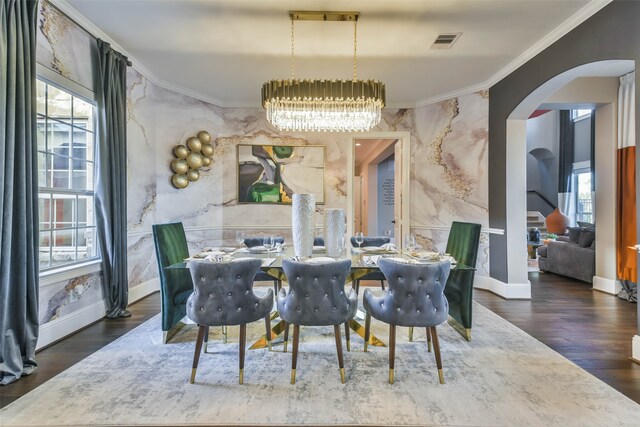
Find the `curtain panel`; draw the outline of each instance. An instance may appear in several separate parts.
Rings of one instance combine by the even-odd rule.
[[[126,69],[128,62],[126,57],[112,49],[108,43],[98,39],[98,63],[96,81],[96,95],[98,107],[97,116],[97,143],[95,159],[95,191],[96,219],[99,244],[102,260],[103,283],[107,317],[114,318],[131,316],[126,309],[128,302],[127,235],[127,193],[126,189],[127,179],[126,156],[127,145],[126,132]]]
[[[575,221],[575,201],[572,192],[572,181],[574,154],[574,123],[572,119],[570,110],[560,110],[560,117],[559,124],[560,128],[559,143],[559,161],[558,165],[559,169],[558,178],[558,206],[561,212],[570,218],[572,225]]]
[[[636,173],[635,166],[636,146],[635,123],[635,71],[620,78],[620,83],[618,95],[618,138],[617,161],[617,209],[616,242],[617,278],[623,283],[623,289],[629,288],[637,281],[637,254],[627,247],[636,245],[636,190],[635,177]]]
[[[35,57],[38,2],[25,0],[4,0],[0,6],[0,223],[0,384],[6,385],[36,370],[35,351],[38,335],[38,197],[36,139],[36,62]]]

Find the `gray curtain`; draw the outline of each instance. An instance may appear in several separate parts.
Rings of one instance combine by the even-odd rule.
[[[126,158],[126,69],[128,62],[126,57],[112,49],[108,43],[98,39],[98,62],[95,91],[98,105],[97,118],[97,143],[95,159],[96,168],[95,177],[95,195],[97,230],[102,262],[103,286],[106,305],[107,317],[114,318],[131,316],[126,309],[128,302],[127,249],[127,196],[126,189],[127,181]]]
[[[0,384],[5,385],[33,372],[37,367],[35,360],[35,351],[38,335],[38,204],[37,162],[36,145],[36,78],[35,63],[37,1],[17,0],[3,0],[0,6],[0,221]]]
[[[560,110],[559,123],[560,130],[559,141],[559,155],[558,192],[558,206],[561,212],[568,216],[571,220],[572,225],[575,220],[575,201],[572,195],[572,179],[574,156],[574,123],[571,116],[571,110]]]

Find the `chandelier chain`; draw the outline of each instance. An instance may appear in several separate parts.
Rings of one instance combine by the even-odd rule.
[[[295,78],[295,63],[294,42],[294,23],[293,14],[291,17],[291,79],[294,80]]]
[[[358,19],[354,20],[354,49],[353,68],[353,81],[357,81],[357,24],[357,20]]]

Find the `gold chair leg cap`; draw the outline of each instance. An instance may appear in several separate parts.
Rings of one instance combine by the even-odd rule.
[[[191,384],[193,384],[195,380],[196,370],[198,368],[192,368],[191,376],[190,381]]]
[[[204,342],[204,353],[207,353],[208,342]]]
[[[469,328],[467,329],[466,330],[466,339],[469,343],[471,340],[471,329]]]
[[[390,384],[394,384],[394,369],[390,369],[389,372],[389,382]]]
[[[340,372],[341,382],[343,384],[345,384],[345,370],[344,368],[340,368]]]
[[[287,353],[285,352],[287,352],[287,347],[288,341],[284,341],[284,348],[283,352]]]
[[[292,369],[291,372],[291,379],[290,383],[293,384],[295,384],[296,378],[296,369]]]
[[[440,384],[444,384],[445,383],[444,378],[443,371],[442,369],[438,369],[438,373],[439,379]]]
[[[239,384],[243,384],[244,378],[244,371],[245,370],[241,369],[239,371]]]
[[[364,343],[364,352],[368,352],[368,343],[366,340]]]
[[[428,341],[428,352],[432,352],[432,342],[430,341]]]
[[[272,351],[272,345],[271,341],[268,341],[268,351]]]
[[[346,348],[349,353],[350,350],[350,342],[348,339],[346,342]]]
[[[409,330],[409,341],[412,342],[413,342],[413,327],[410,327]]]

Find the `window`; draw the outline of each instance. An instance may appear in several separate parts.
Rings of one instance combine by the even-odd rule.
[[[573,173],[574,179],[574,190],[576,197],[576,222],[580,221],[581,222],[594,223],[592,194],[591,189],[591,172],[589,168],[583,168],[579,169],[574,169]]]
[[[37,83],[37,132],[38,154],[39,214],[40,233],[39,238],[39,259],[41,271],[97,258],[96,243],[96,231],[94,213],[94,185],[93,181],[94,159],[94,104],[78,97],[50,83],[39,79]]]
[[[573,121],[578,121],[587,118],[591,116],[592,110],[588,109],[577,109],[575,110],[571,110],[571,114]]]

